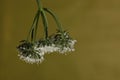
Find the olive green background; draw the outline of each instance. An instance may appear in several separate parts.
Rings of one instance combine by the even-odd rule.
[[[76,45],[75,44],[76,50],[77,51],[71,53],[67,55],[55,54],[57,53],[46,55],[45,57],[45,61],[41,64],[37,65],[37,64],[30,65],[32,64],[26,64],[25,62],[21,61],[17,55],[18,54],[16,48],[16,47],[19,43],[20,40],[25,39],[32,23],[33,18],[37,10],[37,8],[35,0],[0,0],[0,80],[120,80],[120,0],[42,0],[44,7],[48,7],[52,9],[57,14],[65,29],[69,31],[71,36],[78,41]],[[49,15],[48,14],[49,26],[49,32],[50,34],[54,32],[55,32],[55,24]],[[40,23],[39,36],[43,36],[42,26]]]

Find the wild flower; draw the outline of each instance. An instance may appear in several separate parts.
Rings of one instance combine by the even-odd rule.
[[[68,52],[75,51],[74,46],[77,41],[71,38],[67,31],[64,31],[62,28],[62,26],[59,21],[57,17],[53,12],[53,11],[47,8],[43,8],[40,3],[41,3],[40,0],[36,0],[38,6],[38,10],[35,16],[31,27],[26,40],[21,41],[21,42],[17,48],[19,53],[18,56],[19,56],[21,60],[25,61],[25,62],[33,64],[34,63],[39,63],[43,62],[44,58],[45,53],[46,54],[50,54],[55,52],[65,54]],[[58,28],[57,32],[52,35],[48,35],[48,22],[47,18],[46,13],[48,13],[52,16],[55,21],[57,25],[57,30]],[[41,16],[43,24],[44,30],[44,38],[42,38],[38,40],[36,38],[38,29],[39,17]]]
[[[19,52],[18,56],[21,58],[19,59],[21,59],[28,63],[41,63],[44,59],[43,55],[44,57],[44,53],[39,51],[40,50],[35,50],[34,47],[35,47],[34,44],[31,43],[26,41],[25,41],[21,42],[21,43],[17,48]]]
[[[52,35],[53,36],[50,36],[51,41],[53,42],[58,49],[56,50],[60,53],[64,53],[76,50],[74,48],[74,46],[77,41],[72,39],[66,31],[62,32],[58,31],[57,33]]]

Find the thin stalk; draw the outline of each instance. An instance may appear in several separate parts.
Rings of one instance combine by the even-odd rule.
[[[41,0],[36,0],[38,7],[38,8],[41,12],[42,9]]]
[[[48,23],[47,18],[43,9],[41,12],[41,15],[43,23],[45,35],[45,39],[49,38],[48,37]]]
[[[38,13],[35,26],[34,35],[34,40],[36,40],[37,32],[39,19],[40,13],[40,11],[38,11]]]
[[[54,14],[52,10],[45,8],[43,9],[50,14],[54,19],[57,25],[58,29],[62,32],[63,32],[62,25],[61,25],[59,20],[57,16]]]
[[[35,22],[38,16],[38,11],[35,16],[31,27],[27,37],[27,42],[29,39],[29,37],[31,33],[34,29]],[[32,39],[31,38],[31,40],[32,40]]]
[[[45,35],[45,39],[49,38],[48,37],[48,23],[47,18],[44,12],[41,4],[41,0],[36,0],[38,7],[38,8],[41,13],[43,23]]]

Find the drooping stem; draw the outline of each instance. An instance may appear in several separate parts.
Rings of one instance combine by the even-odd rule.
[[[34,27],[36,20],[38,16],[38,11],[35,16],[31,27],[27,37],[27,42],[29,39],[30,33],[31,35],[31,41],[33,41],[33,36],[32,36],[34,33]]]
[[[42,7],[41,2],[41,0],[36,0],[38,7],[38,8],[41,12]]]
[[[31,40],[31,42],[34,42],[36,39],[37,31],[39,19],[40,15],[41,15],[43,23],[45,35],[45,39],[47,39],[48,35],[48,24],[47,19],[42,7],[40,0],[36,0],[38,6],[38,10],[35,16],[31,27],[29,33],[27,37],[27,42],[29,40],[29,36]],[[30,36],[30,35],[31,35],[32,36]]]
[[[39,19],[40,13],[39,9],[38,12],[38,17],[37,15],[36,21],[34,33],[34,40],[36,40],[37,32]]]
[[[40,11],[43,23],[45,35],[45,39],[49,38],[48,37],[48,23],[47,18],[43,9],[41,2],[41,0],[36,0],[38,7],[39,12]]]
[[[61,32],[63,32],[62,26],[59,20],[58,21],[58,17],[53,13],[53,11],[47,8],[44,8],[44,10],[50,14],[52,16],[56,23],[58,28],[60,31]]]
[[[57,25],[58,29],[62,34],[64,31],[63,32],[62,25],[60,23],[56,15],[52,12],[52,10],[45,8],[42,7],[42,5],[41,5],[41,0],[36,0],[37,3],[37,6],[38,6],[38,10],[34,18],[32,26],[32,25],[27,38],[27,41],[28,40],[31,33],[31,37],[30,38],[31,38],[31,42],[34,42],[36,40],[36,35],[37,35],[37,28],[38,28],[39,17],[40,17],[40,14],[43,22],[43,26],[44,26],[45,39],[47,39],[48,38],[48,21],[47,21],[47,18],[45,12],[49,13],[53,18],[54,19]],[[63,34],[62,35],[63,35]]]
[[[43,9],[41,12],[41,15],[43,23],[45,35],[45,39],[49,38],[48,37],[48,23],[46,15]]]

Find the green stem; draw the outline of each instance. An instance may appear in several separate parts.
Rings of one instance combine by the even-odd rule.
[[[39,19],[40,13],[40,11],[38,11],[38,13],[35,26],[34,35],[34,40],[36,40],[37,32]]]
[[[54,14],[52,10],[45,8],[43,9],[50,14],[54,19],[57,25],[58,29],[62,32],[63,32],[62,25],[61,26],[59,19],[58,21],[58,17]]]
[[[48,37],[48,23],[47,18],[44,12],[41,4],[41,0],[36,0],[38,7],[38,8],[41,13],[43,23],[45,35],[45,39],[49,38]]]
[[[38,7],[38,8],[41,12],[42,7],[41,2],[41,0],[36,0]]]
[[[44,27],[45,37],[46,40],[48,37],[48,23],[47,18],[45,14],[44,10],[42,10],[41,13],[43,23]]]
[[[35,34],[34,33],[34,28],[35,22],[38,16],[38,11],[35,16],[31,27],[27,37],[27,42],[29,39],[30,34],[33,35],[31,33]],[[33,38],[31,36],[31,41],[33,41]]]
[[[41,5],[40,0],[36,0],[38,6],[38,10],[34,18],[31,28],[27,37],[27,42],[29,39],[30,33],[31,35],[31,42],[34,42],[36,38],[37,30],[39,18],[40,12],[42,8]],[[35,26],[35,24],[36,24],[36,25]],[[35,27],[35,28],[34,29],[34,27]]]

